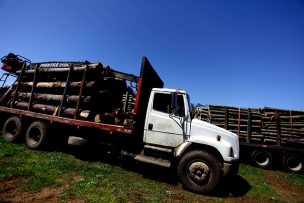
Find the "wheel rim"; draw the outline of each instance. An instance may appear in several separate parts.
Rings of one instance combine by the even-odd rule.
[[[263,166],[267,166],[265,165],[269,164],[270,160],[269,156],[264,152],[257,152],[255,156],[255,160],[258,165]]]
[[[289,170],[290,169],[292,171],[296,172],[300,171],[303,167],[303,164],[300,157],[288,157],[286,160],[286,164]]]
[[[209,166],[206,163],[198,161],[196,162],[191,162],[193,163],[189,164],[188,171],[188,176],[191,180],[197,184],[201,184],[208,181],[210,177],[210,170]]]
[[[31,145],[34,145],[40,142],[41,138],[41,133],[39,129],[38,128],[34,128],[30,130],[29,135],[29,141]]]
[[[6,129],[5,129],[7,133],[6,136],[10,138],[13,138],[17,131],[17,127],[15,123],[13,122],[9,122],[6,127]]]

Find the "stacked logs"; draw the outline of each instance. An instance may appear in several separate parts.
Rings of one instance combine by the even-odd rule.
[[[224,106],[209,105],[196,108],[194,113],[194,117],[226,129],[237,134],[242,142],[263,143],[288,145],[289,143],[298,144],[304,144],[304,111],[298,111],[284,110],[269,108],[256,109],[244,108],[240,108]]]
[[[298,144],[304,144],[304,112],[302,111],[284,110],[280,109],[266,108],[262,108],[261,111],[261,116],[263,123],[262,130],[262,134],[264,137],[265,142],[285,144],[291,143]]]
[[[261,130],[261,119],[259,115],[259,110],[257,109],[238,108],[225,106],[210,105],[206,107],[200,107],[195,109],[195,117],[213,124],[226,129],[234,133],[239,135],[240,140],[245,141],[248,139],[248,126],[251,126],[250,132],[250,136],[251,140],[254,140],[259,142],[262,141]]]
[[[44,63],[32,64],[26,69],[17,71],[18,78],[5,98],[1,98],[1,105],[59,116],[105,123],[122,125],[126,122],[124,118],[132,114],[132,110],[134,105],[135,96],[132,88],[127,85],[127,81],[123,78],[115,76],[115,71],[110,68],[99,63],[94,64],[88,63],[80,63]]]

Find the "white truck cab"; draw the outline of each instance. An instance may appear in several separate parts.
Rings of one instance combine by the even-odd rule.
[[[153,88],[151,92],[150,99],[148,105],[144,128],[144,134],[143,141],[145,145],[145,155],[141,158],[152,156],[157,157],[151,163],[161,162],[164,165],[171,166],[176,163],[178,176],[184,187],[192,191],[200,193],[205,193],[214,189],[217,185],[222,176],[231,173],[236,173],[238,169],[239,149],[239,143],[237,135],[224,129],[200,120],[191,118],[191,106],[189,96],[185,91],[181,90],[157,88]]]

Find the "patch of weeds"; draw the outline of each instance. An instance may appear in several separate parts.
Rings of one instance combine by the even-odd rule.
[[[27,191],[36,192],[40,190],[42,188],[51,186],[55,184],[55,178],[49,176],[45,176],[41,177],[34,176],[25,184],[25,188]]]
[[[1,138],[0,141],[0,157],[8,157],[18,153],[23,150],[24,150],[25,147],[23,145],[15,144],[11,143],[6,141]]]
[[[239,175],[243,177],[253,178],[254,180],[254,178],[262,176],[262,174],[261,170],[255,167],[249,166],[251,165],[244,164],[240,164],[240,166],[238,174]]]
[[[97,176],[102,179],[112,174],[117,173],[122,174],[120,173],[125,173],[125,171],[118,167],[102,163],[96,162],[91,164],[86,167],[85,166],[81,172],[85,173],[88,176],[94,177]]]
[[[294,185],[299,186],[304,188],[304,176],[303,174],[289,173],[288,175],[287,173],[285,177],[287,181]]]
[[[55,152],[33,151],[22,145],[18,145],[11,143],[6,142],[0,138],[0,143],[2,148],[0,148],[0,155],[6,156],[10,154],[14,154],[14,155],[2,161],[0,169],[0,179],[16,176],[21,176],[28,177],[28,181],[25,185],[26,190],[35,192],[45,187],[53,186],[57,187],[56,179],[66,179],[65,175],[74,172],[82,171],[85,165],[80,161],[74,158],[73,156],[64,154],[59,152]]]
[[[101,163],[93,163],[88,166],[81,174],[83,174],[75,181],[74,185],[67,190],[64,195],[64,198],[82,198],[86,199],[90,202],[125,202],[129,201],[134,202],[144,202],[148,201],[161,202],[160,195],[167,194],[164,192],[169,190],[163,188],[161,184],[152,182],[151,180],[147,180],[133,173],[124,170],[118,167],[105,164]]]
[[[262,198],[269,199],[274,201],[278,201],[281,199],[277,193],[274,188],[271,187],[265,182],[261,179],[253,181],[251,181],[252,190],[250,192],[251,195],[258,198]]]
[[[83,163],[77,159],[70,155],[65,154],[60,152],[55,152],[51,153],[47,152],[48,154],[48,165],[51,167],[60,171],[65,171],[67,172],[72,171],[76,172],[77,171],[81,171],[83,168]]]
[[[109,188],[105,187],[106,184],[109,183],[108,176],[117,171],[116,167],[110,165],[99,163],[92,163],[81,169],[79,178],[75,180],[73,185],[63,194],[63,198],[67,199],[68,198],[84,198],[92,202],[117,202],[118,200],[114,194],[114,190],[108,192]]]
[[[11,201],[4,199],[6,198],[0,197],[0,203],[9,203]]]

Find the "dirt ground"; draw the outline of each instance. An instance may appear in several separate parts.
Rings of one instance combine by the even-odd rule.
[[[264,173],[265,177],[267,177],[266,182],[274,188],[278,194],[291,202],[304,203],[304,193],[302,188],[301,190],[301,188],[291,184],[283,179],[285,179],[285,177],[284,172],[278,171],[275,174],[274,172],[265,170]]]
[[[11,177],[0,182],[0,191],[1,197],[12,202],[43,202],[58,202],[61,198],[61,193],[66,189],[65,187],[53,188],[45,188],[40,191],[41,192],[34,193],[26,192],[22,187],[27,180],[27,179],[19,177],[13,178]]]
[[[20,177],[11,177],[0,181],[0,202],[8,202],[25,203],[29,202],[33,203],[48,202],[59,202],[62,198],[63,192],[70,186],[50,187],[45,188],[38,192],[34,193],[25,191],[23,187],[27,180],[26,178]],[[264,171],[266,179],[265,181],[274,188],[279,195],[285,198],[289,202],[300,203],[304,202],[303,192],[301,188],[291,184],[285,180],[283,172],[278,172],[274,173],[271,171]],[[222,200],[226,202],[262,202],[260,200],[258,201],[254,198],[248,196],[239,191],[230,190],[226,192],[224,188]],[[200,197],[202,198],[196,197],[192,201],[214,202],[218,202],[219,198],[206,197],[208,198]],[[174,196],[170,201],[175,200],[179,202],[188,201],[190,199],[187,200],[176,192]],[[81,203],[86,201],[81,199],[69,199],[65,202],[72,202]],[[172,189],[177,191],[182,189],[177,186],[171,185]],[[273,202],[268,200],[264,200],[263,202]],[[228,185],[224,185],[221,187],[229,187]]]

